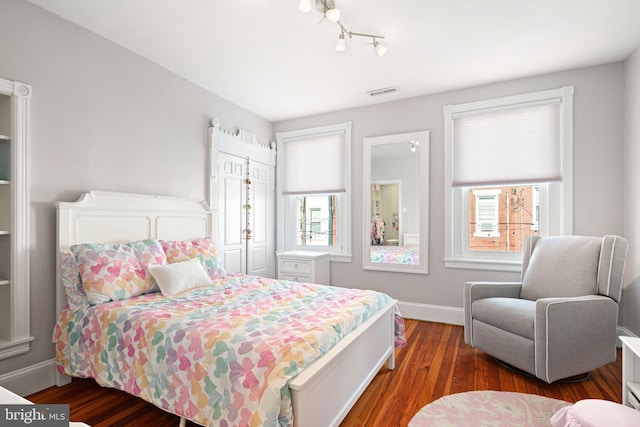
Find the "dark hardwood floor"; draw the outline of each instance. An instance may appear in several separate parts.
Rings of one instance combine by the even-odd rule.
[[[392,372],[383,367],[343,422],[342,427],[363,426],[406,426],[415,413],[423,406],[445,395],[472,390],[497,390],[536,394],[572,402],[587,398],[597,398],[621,403],[621,355],[619,350],[616,361],[592,372],[589,379],[580,383],[558,383],[550,384],[516,374],[498,365],[493,359],[482,352],[464,344],[462,327],[458,326],[410,320],[406,320],[406,332],[409,345],[396,351],[396,367]],[[70,403],[71,419],[75,421],[83,421],[94,427],[113,426],[177,426],[179,419],[142,400],[119,391],[100,387],[92,379],[74,379],[71,384],[60,388],[53,387],[26,397],[35,403]]]

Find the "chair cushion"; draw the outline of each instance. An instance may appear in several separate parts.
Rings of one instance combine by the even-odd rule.
[[[534,329],[535,301],[521,299],[496,297],[477,300],[471,305],[472,317],[477,320],[534,341]]]
[[[600,253],[602,242],[601,238],[583,236],[552,236],[538,239],[533,250],[530,261],[524,274],[520,297],[529,300],[552,297],[573,297],[597,294],[597,276]]]

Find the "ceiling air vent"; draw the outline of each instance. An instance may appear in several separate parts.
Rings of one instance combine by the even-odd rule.
[[[389,87],[377,89],[366,92],[369,96],[376,96],[388,94],[396,92],[400,91],[398,90],[400,89],[396,86],[391,86],[393,87]]]

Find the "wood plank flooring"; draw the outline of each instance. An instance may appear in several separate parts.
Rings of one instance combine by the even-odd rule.
[[[392,372],[383,367],[343,422],[342,427],[406,426],[415,413],[423,406],[445,395],[472,390],[501,390],[535,394],[573,402],[586,398],[599,398],[621,403],[621,355],[619,350],[616,361],[592,372],[590,379],[580,383],[548,384],[542,381],[518,375],[498,365],[493,359],[482,352],[464,344],[463,328],[458,326],[411,320],[407,319],[405,325],[409,345],[396,351],[396,367]],[[71,384],[63,387],[53,387],[26,397],[35,403],[69,403],[72,420],[83,421],[94,427],[121,426],[178,426],[178,417],[171,415],[140,399],[119,391],[100,387],[92,379],[74,379]]]

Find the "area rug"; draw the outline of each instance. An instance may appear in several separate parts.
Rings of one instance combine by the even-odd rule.
[[[547,427],[551,425],[549,420],[553,414],[571,403],[564,401],[535,395],[511,392],[487,391],[474,391],[445,396],[423,407],[410,421],[409,427],[514,427],[518,426],[535,427]]]

